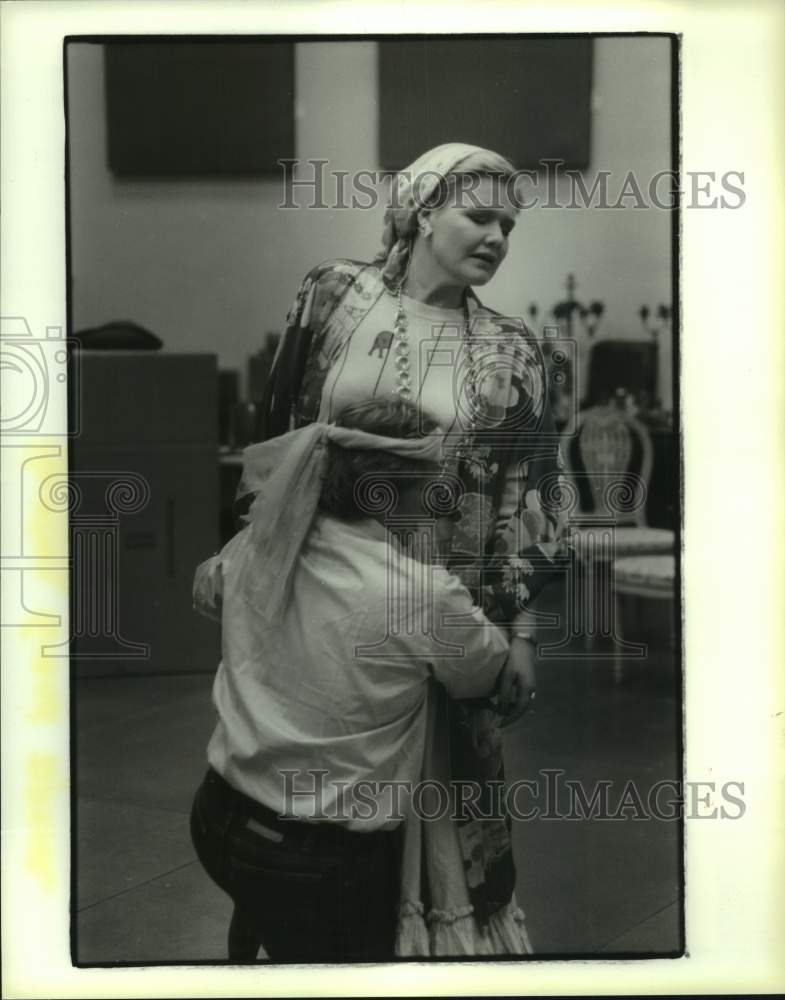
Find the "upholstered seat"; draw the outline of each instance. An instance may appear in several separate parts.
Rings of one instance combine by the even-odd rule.
[[[650,554],[672,552],[674,545],[674,533],[667,529],[632,526],[622,526],[613,528],[613,549],[606,552],[603,547],[596,544],[593,553],[594,558],[613,558],[628,555],[652,553]],[[577,528],[572,531],[571,536],[576,553],[582,557],[591,543],[589,539],[591,535],[596,535],[596,529],[587,529]]]
[[[671,554],[625,556],[613,562],[613,585],[615,596],[615,619],[619,634],[615,648],[614,663],[614,677],[617,683],[621,681],[625,656],[621,644],[625,642],[630,646],[628,637],[624,635],[622,615],[622,597],[628,597],[672,601],[675,596],[675,556]],[[673,643],[673,633],[670,629],[669,640]],[[640,649],[645,653],[646,647],[641,645]]]
[[[627,593],[639,596],[657,598],[670,598],[674,597],[675,571],[675,557],[672,553],[663,555],[644,555],[632,556],[615,560],[613,566],[613,577],[615,590],[619,593]]]

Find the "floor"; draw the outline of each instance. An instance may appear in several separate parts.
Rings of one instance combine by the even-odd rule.
[[[73,827],[76,844],[75,959],[79,964],[223,961],[230,906],[198,864],[189,840],[188,819],[192,795],[205,769],[204,750],[213,725],[209,676],[202,673],[151,677],[90,677],[75,682],[77,808]],[[531,819],[512,824],[520,900],[538,956],[673,956],[681,951],[680,824],[676,821],[634,818],[634,806],[617,819]],[[590,661],[570,655],[544,662],[539,669],[536,711],[505,733],[507,780],[536,779],[545,787],[544,770],[564,770],[553,806],[562,816],[570,812],[563,780],[576,779],[589,795],[596,782],[609,781],[610,809],[617,810],[629,781],[643,802],[655,781],[679,777],[677,691],[667,620],[658,609],[645,609],[630,637],[650,642],[646,660],[626,663],[621,682],[615,681],[611,657]],[[522,798],[521,808],[531,808],[532,798]]]

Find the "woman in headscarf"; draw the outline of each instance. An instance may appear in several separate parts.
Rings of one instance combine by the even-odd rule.
[[[369,397],[397,394],[430,412],[446,433],[446,468],[459,486],[447,563],[489,618],[509,626],[510,651],[494,698],[461,700],[435,684],[430,692],[428,734],[422,757],[422,777],[454,788],[456,783],[479,783],[480,793],[472,808],[426,823],[413,814],[407,818],[401,878],[396,950],[398,956],[526,954],[532,949],[516,899],[509,819],[498,807],[502,768],[500,726],[521,716],[535,695],[535,648],[527,616],[527,603],[557,570],[566,550],[558,504],[559,444],[548,407],[546,375],[539,349],[520,318],[501,316],[481,304],[472,289],[490,281],[504,260],[517,213],[512,186],[514,167],[500,154],[471,145],[451,143],[430,150],[398,175],[385,220],[381,251],[370,264],[337,259],[317,266],[304,280],[290,314],[272,370],[263,411],[262,437],[270,438],[317,421],[330,424],[345,406]]]

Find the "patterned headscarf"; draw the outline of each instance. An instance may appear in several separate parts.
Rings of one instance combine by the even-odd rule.
[[[515,173],[512,164],[498,153],[477,146],[461,143],[446,143],[426,152],[396,176],[391,204],[385,212],[381,249],[373,262],[382,268],[382,275],[388,287],[397,287],[406,275],[412,243],[417,232],[419,212],[436,192],[440,184],[452,173],[478,171],[506,174]]]

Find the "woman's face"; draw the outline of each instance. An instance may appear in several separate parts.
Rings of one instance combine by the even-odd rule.
[[[489,177],[461,179],[472,182],[472,188],[466,183],[455,187],[441,207],[421,210],[421,218],[429,222],[432,230],[430,234],[420,238],[431,263],[436,265],[451,283],[463,285],[483,285],[493,277],[507,254],[509,236],[516,223],[517,210],[507,196],[504,179]]]

